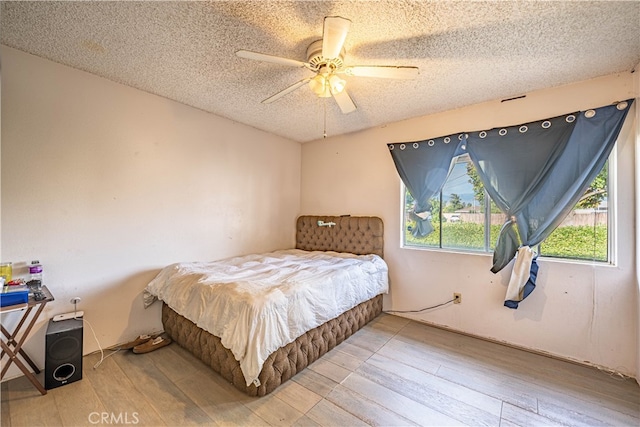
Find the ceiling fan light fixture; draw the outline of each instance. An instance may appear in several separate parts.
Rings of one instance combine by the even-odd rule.
[[[338,76],[334,74],[329,77],[329,85],[332,94],[340,93],[344,90],[346,85],[346,81],[342,79]]]
[[[318,74],[309,81],[309,86],[312,91],[319,97],[327,98],[325,97],[331,97],[331,94],[329,86],[327,77],[322,74]]]
[[[325,74],[319,73],[309,81],[309,88],[319,97],[324,97],[322,98],[330,97],[334,94],[340,93],[344,91],[347,82],[334,74]]]

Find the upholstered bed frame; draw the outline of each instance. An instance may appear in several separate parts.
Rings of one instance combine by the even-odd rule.
[[[378,295],[299,337],[294,341],[275,351],[266,359],[259,377],[260,385],[247,386],[239,365],[231,351],[223,346],[219,338],[202,329],[164,304],[162,308],[162,319],[165,331],[177,343],[188,350],[239,389],[252,396],[263,396],[269,393],[357,331],[382,312],[382,295]],[[369,254],[383,255],[383,224],[381,219],[376,217],[324,216],[302,216],[297,219],[296,236],[296,248],[310,251],[314,250],[344,252],[354,253],[360,255]],[[318,221],[335,222],[336,226],[318,226]]]

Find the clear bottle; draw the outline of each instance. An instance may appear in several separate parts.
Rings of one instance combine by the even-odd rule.
[[[42,266],[38,260],[33,260],[29,267],[30,279],[28,283],[30,285],[39,288],[42,286],[43,272]]]

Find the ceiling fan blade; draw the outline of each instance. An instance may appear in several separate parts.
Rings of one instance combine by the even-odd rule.
[[[313,78],[309,77],[311,78],[306,78],[288,87],[281,91],[262,101],[263,104],[268,104],[273,102],[290,93],[304,85],[309,82]]]
[[[339,107],[343,114],[348,114],[356,110],[357,108],[347,91],[344,89],[339,92],[332,92],[334,98]]]
[[[250,51],[244,50],[240,50],[236,52],[237,56],[248,59],[261,61],[273,63],[283,65],[297,67],[306,67],[309,65],[307,63],[300,61],[271,55]]]
[[[323,34],[322,55],[325,59],[333,59],[339,57],[345,41],[351,23],[348,19],[336,16],[331,17],[325,17],[324,22]]]
[[[380,78],[401,79],[415,79],[419,73],[419,67],[403,66],[350,66],[344,68],[344,73],[351,76],[356,76]]]

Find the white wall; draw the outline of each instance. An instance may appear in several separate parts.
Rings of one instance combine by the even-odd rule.
[[[385,223],[385,256],[390,268],[391,290],[385,301],[385,310],[419,309],[452,299],[452,292],[462,292],[464,302],[408,317],[488,338],[610,368],[633,376],[637,375],[637,302],[635,284],[634,182],[633,111],[618,144],[617,265],[608,266],[541,260],[537,289],[516,311],[503,307],[509,267],[496,275],[490,273],[491,255],[475,255],[400,248],[400,180],[387,149],[386,143],[421,140],[464,131],[479,130],[531,121],[575,111],[609,104],[615,101],[634,97],[632,76],[627,73],[528,94],[526,98],[504,103],[496,101],[405,121],[357,133],[303,144],[302,156],[301,210],[303,214],[344,214],[381,216]],[[362,105],[356,114],[366,114],[366,105]]]
[[[68,301],[75,296],[82,297],[81,307],[103,346],[112,346],[144,333],[161,329],[159,305],[143,310],[140,292],[164,265],[178,261],[211,260],[234,255],[291,247],[294,242],[295,220],[299,212],[300,186],[300,144],[210,114],[3,46],[2,51],[2,260],[17,263],[17,273],[25,273],[25,263],[38,258],[44,265],[45,281],[57,300],[49,304],[25,347],[39,366],[43,366],[46,319],[74,308]],[[98,349],[92,335],[85,325],[84,354]],[[2,316],[4,323],[15,323],[16,313]]]

